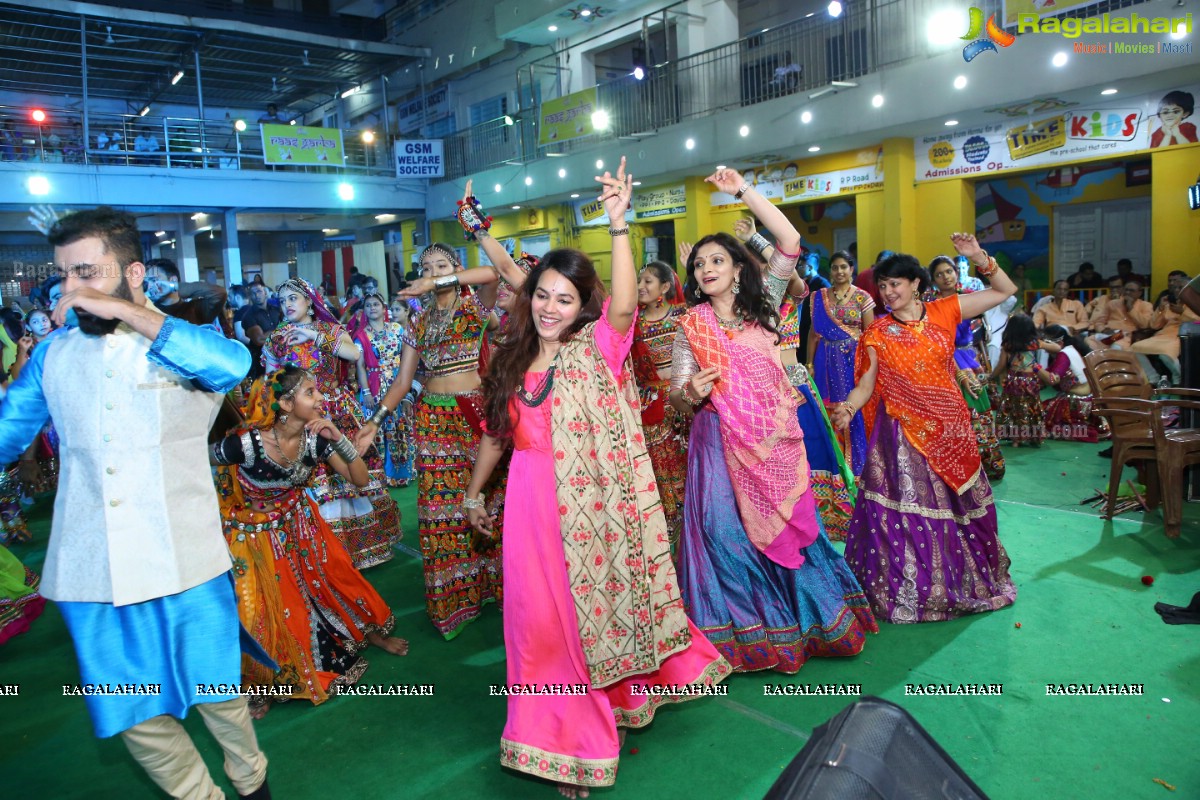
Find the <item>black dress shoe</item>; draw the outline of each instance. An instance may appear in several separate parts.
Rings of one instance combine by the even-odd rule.
[[[1097,452],[1097,456],[1104,458],[1112,458],[1113,454],[1113,448],[1111,446],[1103,450]]]
[[[244,798],[246,800],[271,800],[271,796],[268,784],[265,779],[264,782],[255,790],[249,794],[243,795],[239,795],[240,798]]]

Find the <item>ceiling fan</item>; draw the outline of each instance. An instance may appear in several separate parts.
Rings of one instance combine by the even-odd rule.
[[[119,43],[144,41],[143,37],[126,36],[120,35],[114,36],[112,32],[112,25],[104,25],[105,33],[103,36],[103,45],[108,46],[113,46]],[[102,36],[99,31],[93,31],[90,35],[94,38],[99,40]]]

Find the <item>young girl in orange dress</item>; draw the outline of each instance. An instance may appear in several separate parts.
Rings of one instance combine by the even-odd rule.
[[[346,481],[360,488],[370,480],[367,469],[351,443],[323,413],[324,400],[311,376],[297,367],[284,367],[255,383],[247,408],[245,425],[212,446],[209,460],[218,467],[218,491],[225,533],[231,551],[241,623],[279,667],[278,673],[247,656],[243,656],[243,681],[245,685],[291,687],[291,697],[322,703],[336,687],[354,684],[368,666],[358,653],[370,643],[396,655],[407,653],[407,641],[387,636],[395,624],[391,610],[357,568],[304,488],[318,467],[324,463]],[[251,705],[261,714],[265,712],[265,699]]]

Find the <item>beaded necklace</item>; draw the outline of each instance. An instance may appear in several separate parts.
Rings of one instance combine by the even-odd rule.
[[[532,392],[521,386],[517,388],[517,396],[521,403],[530,408],[538,407],[545,401],[552,389],[557,362],[557,355],[554,361]]]

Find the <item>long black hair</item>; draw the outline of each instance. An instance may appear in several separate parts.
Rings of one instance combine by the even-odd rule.
[[[1003,334],[1001,343],[1002,349],[1013,355],[1027,351],[1037,339],[1038,333],[1036,326],[1031,317],[1023,313],[1010,318]]]
[[[588,324],[599,319],[606,293],[592,262],[584,252],[568,248],[561,248],[549,251],[532,271],[515,297],[504,334],[497,343],[482,383],[488,432],[497,439],[511,438],[514,427],[509,412],[509,401],[523,383],[525,373],[539,354],[541,345],[532,314],[532,300],[542,275],[549,271],[558,272],[570,281],[580,295],[581,307],[578,317],[560,336],[560,342],[567,343]]]
[[[743,244],[730,234],[721,232],[703,237],[696,243],[688,257],[684,290],[685,299],[689,307],[710,302],[710,298],[701,291],[695,273],[695,259],[701,248],[707,244],[714,243],[725,249],[733,262],[741,290],[734,296],[733,306],[743,317],[755,321],[764,328],[775,334],[778,343],[779,312],[777,308],[773,308],[766,293],[764,279],[754,260]]]

